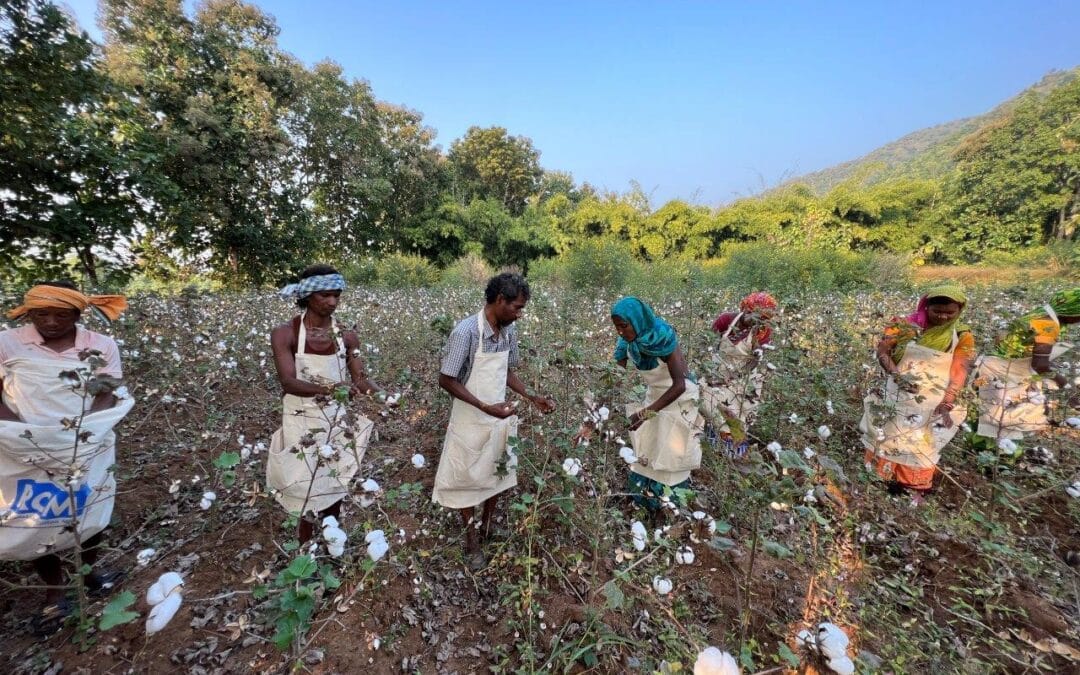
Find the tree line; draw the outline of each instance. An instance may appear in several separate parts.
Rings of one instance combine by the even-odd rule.
[[[1024,97],[1008,116],[969,135],[954,154],[952,172],[943,178],[901,178],[867,186],[857,175],[820,196],[799,183],[713,209],[676,199],[655,208],[640,185],[618,194],[579,184],[566,172],[544,169],[532,141],[499,127],[471,128],[444,151],[418,112],[378,100],[368,82],[348,78],[332,60],[307,67],[279,47],[276,22],[256,6],[236,0],[206,0],[189,16],[180,0],[101,0],[99,10],[104,44],[97,44],[49,0],[0,0],[0,265],[7,280],[78,273],[92,284],[111,283],[137,272],[161,279],[208,272],[234,285],[274,283],[314,258],[338,261],[393,252],[412,253],[442,265],[473,252],[497,267],[563,255],[586,240],[618,241],[642,260],[717,258],[743,242],[912,254],[928,262],[977,262],[989,254],[1076,238],[1080,209],[1080,76],[1047,93]]]

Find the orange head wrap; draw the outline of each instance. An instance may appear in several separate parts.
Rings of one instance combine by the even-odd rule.
[[[121,295],[86,295],[77,290],[57,286],[37,285],[28,290],[24,296],[23,304],[6,313],[9,319],[17,319],[27,314],[30,310],[49,308],[75,309],[81,312],[90,307],[97,309],[110,321],[117,319],[128,306],[125,297]]]
[[[750,294],[743,298],[739,305],[741,311],[747,313],[761,310],[774,309],[778,306],[777,301],[768,293],[763,291],[759,291]]]

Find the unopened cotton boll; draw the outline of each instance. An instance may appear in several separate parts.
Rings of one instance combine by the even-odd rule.
[[[638,551],[642,551],[644,550],[647,538],[647,533],[643,524],[639,521],[634,520],[631,526],[631,531],[633,539],[633,546]]]
[[[652,583],[654,589],[657,594],[662,596],[670,593],[673,587],[672,583],[669,579],[656,576],[654,576]]]
[[[205,491],[200,501],[199,507],[203,510],[208,510],[216,499],[216,493],[212,491]]]
[[[700,652],[696,660],[693,671],[694,675],[740,675],[740,670],[736,661],[732,655],[717,648],[711,646]]]
[[[379,492],[380,488],[379,484],[373,479],[369,478],[361,483],[361,488],[366,492],[372,493]]]
[[[146,625],[146,633],[150,635],[160,631],[170,622],[177,612],[181,605],[182,601],[182,595],[178,592],[167,597],[161,602],[153,606],[147,618]]]
[[[564,473],[571,477],[576,477],[580,472],[582,468],[582,465],[580,460],[576,458],[566,458],[563,463],[562,466]]]
[[[849,641],[847,634],[840,628],[834,624],[829,622],[824,622],[819,625],[817,633],[817,643],[823,655],[829,660],[846,656],[846,651]]]
[[[418,453],[413,455],[411,459],[412,464],[415,468],[419,469],[424,467],[426,463],[426,459],[423,455]]]
[[[821,440],[827,440],[831,436],[831,432],[830,428],[826,425],[822,425],[818,427],[817,432],[818,435]]]
[[[827,662],[828,668],[838,675],[854,675],[855,671],[855,666],[852,660],[846,656],[830,659]]]
[[[688,546],[684,546],[677,551],[675,555],[675,559],[678,564],[687,565],[693,564],[695,557],[693,549]]]

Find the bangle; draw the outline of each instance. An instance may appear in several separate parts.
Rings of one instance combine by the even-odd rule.
[[[940,405],[946,407],[948,411],[952,411],[955,407],[955,403],[951,402],[942,401]]]

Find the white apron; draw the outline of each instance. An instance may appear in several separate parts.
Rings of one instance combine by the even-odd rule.
[[[268,455],[266,474],[268,486],[274,490],[276,501],[290,513],[323,511],[348,496],[348,483],[357,473],[369,442],[374,423],[359,413],[351,429],[352,439],[345,433],[348,416],[346,407],[333,401],[321,408],[314,398],[284,394],[282,426],[273,434]],[[337,351],[331,355],[306,354],[306,330],[302,314],[300,322],[295,359],[297,377],[304,381],[328,385],[349,381],[343,340],[335,332]],[[337,449],[337,456],[328,460],[320,456],[320,448],[328,444]],[[299,442],[310,433],[315,443],[303,448]]]
[[[132,398],[122,398],[111,408],[84,416],[77,428],[66,428],[61,419],[76,419],[83,409],[83,396],[72,391],[72,382],[59,379],[59,372],[87,367],[81,363],[66,358],[14,358],[0,365],[0,374],[4,381],[4,401],[23,421],[0,421],[0,560],[31,560],[51,552],[75,547],[75,535],[67,530],[75,516],[80,542],[103,530],[110,522],[115,499],[116,485],[112,470],[115,463],[115,436],[113,429],[135,404]],[[74,476],[74,502],[73,506],[67,483]],[[76,443],[76,436],[88,431],[89,435]]]
[[[685,383],[686,389],[680,397],[658,412],[652,415],[635,430],[629,432],[633,449],[639,461],[630,467],[630,471],[669,486],[678,485],[689,478],[691,471],[700,467],[701,461],[700,436],[704,422],[698,409],[699,389],[697,384],[687,379]],[[631,416],[655,402],[672,386],[672,378],[667,364],[660,360],[658,366],[650,370],[641,371],[647,386],[645,403],[626,404],[626,414]]]
[[[716,385],[701,384],[702,407],[719,433],[732,433],[731,427],[726,420],[738,420],[741,424],[744,437],[760,406],[765,376],[758,367],[747,373],[749,364],[753,362],[753,328],[749,331],[746,337],[734,344],[728,337],[743,315],[739,313],[722,336],[715,360],[719,363],[723,382]]]
[[[978,389],[980,412],[977,434],[992,439],[1021,439],[1025,434],[1039,431],[1048,425],[1043,378],[1032,368],[1032,358],[1009,359],[991,355],[982,355],[976,363],[976,380],[979,384]],[[1051,355],[1051,361],[1067,351],[1069,346],[1059,343],[1054,345]],[[1043,306],[1048,316],[1060,326],[1056,315],[1049,306]]]
[[[493,417],[455,397],[434,484],[433,501],[445,507],[459,509],[473,507],[517,484],[516,470],[512,464],[506,467],[507,474],[501,478],[497,474],[499,464],[507,458],[508,438],[517,436],[518,416],[512,415],[503,419]],[[465,388],[482,403],[493,404],[505,401],[509,351],[483,353],[484,311],[477,314],[480,339]]]
[[[945,353],[911,342],[907,346],[903,357],[898,365],[899,371],[913,379],[918,389],[913,393],[901,389],[892,376],[887,379],[884,402],[875,391],[864,399],[864,415],[859,425],[864,446],[880,457],[897,464],[924,469],[936,467],[940,459],[940,452],[955,436],[966,415],[966,406],[958,405],[948,414],[954,424],[947,428],[931,414],[943,398],[949,383],[951,367],[958,337],[954,330],[951,347]]]

